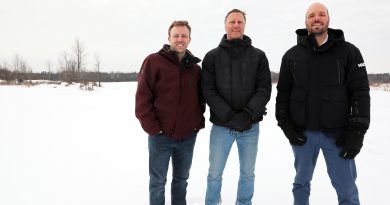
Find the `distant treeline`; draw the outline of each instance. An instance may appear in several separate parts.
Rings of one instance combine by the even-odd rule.
[[[24,73],[20,72],[10,71],[6,69],[0,69],[0,80],[4,81],[8,84],[21,84],[27,82],[36,80],[57,81],[61,81],[70,83],[73,82],[122,82],[137,81],[137,77],[138,73],[134,72],[129,73],[117,72],[85,72],[75,73],[66,71],[54,73],[44,72],[36,73],[30,72]]]
[[[84,79],[89,79],[86,81],[93,82],[122,82],[137,81],[137,77],[138,73],[134,72],[129,73],[117,72],[99,72],[101,73],[95,72],[82,72],[81,74],[81,78]],[[32,80],[44,80],[63,81],[64,74],[63,72],[59,73],[50,74],[46,72],[42,72],[40,73],[33,73],[31,77]]]
[[[379,74],[368,74],[368,79],[371,85],[372,84],[377,84],[386,83],[390,83],[390,74],[388,73],[383,73]]]
[[[80,40],[76,38],[70,50],[65,50],[60,53],[57,60],[57,63],[52,63],[51,61],[47,61],[45,67],[46,71],[38,73],[32,72],[32,67],[28,65],[25,59],[17,54],[16,53],[11,64],[5,61],[0,61],[0,84],[26,84],[31,85],[37,83],[42,83],[35,80],[51,81],[71,83],[80,83],[80,85],[87,86],[92,85],[92,87],[96,85],[100,87],[100,82],[112,82],[137,81],[137,72],[130,73],[112,72],[106,73],[101,71],[101,58],[99,54],[95,52],[93,65],[87,63],[87,53],[85,44]]]
[[[60,81],[69,82],[69,73],[64,71],[65,72],[50,73],[46,72],[34,73],[31,72],[27,73],[16,72],[5,69],[0,69],[0,80],[8,82],[15,82],[19,83],[30,80],[39,80]],[[138,72],[125,73],[121,72],[82,72],[77,76],[81,81],[92,82],[124,82],[137,81]],[[380,74],[368,74],[368,77],[370,84],[390,83],[390,73],[382,73]],[[278,81],[279,73],[273,72],[271,70],[271,78],[273,83],[276,83]]]

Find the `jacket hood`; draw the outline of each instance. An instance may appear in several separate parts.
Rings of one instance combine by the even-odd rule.
[[[181,61],[180,62],[179,58],[174,50],[173,52],[170,48],[170,45],[166,44],[164,44],[162,49],[159,50],[158,53],[174,63],[176,63],[185,67],[190,66],[194,64],[199,63],[201,60],[193,55],[187,48],[185,55]]]
[[[243,39],[238,39],[228,40],[227,38],[227,34],[224,34],[219,45],[219,46],[227,48],[236,47],[242,46],[243,47],[251,46],[251,41],[250,37],[249,37],[245,35],[244,34]]]
[[[296,30],[297,38],[297,42],[298,46],[300,44],[308,48],[319,48],[323,50],[326,50],[336,44],[338,44],[345,41],[343,31],[339,29],[336,29],[328,28],[328,42],[323,45],[319,47],[318,46],[315,39],[314,35],[308,33],[307,29],[298,29]]]

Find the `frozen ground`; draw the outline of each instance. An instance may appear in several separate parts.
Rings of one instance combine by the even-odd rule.
[[[137,83],[105,83],[103,88],[99,88],[92,92],[82,91],[76,86],[69,87],[49,85],[41,85],[29,88],[17,86],[0,86],[0,205],[9,205],[144,205],[148,204],[148,167],[147,136],[143,131],[134,115],[134,96]],[[370,130],[367,134],[363,150],[357,158],[359,190],[362,204],[368,205],[388,203],[390,179],[390,143],[389,132],[390,92],[375,89],[371,91],[372,103],[372,118]],[[253,204],[262,204],[281,205],[292,204],[291,186],[294,174],[292,150],[276,123],[274,116],[275,88],[273,86],[273,94],[268,107],[268,113],[261,125],[259,149],[256,171],[256,184]],[[208,141],[211,124],[207,122],[206,127],[198,136],[188,188],[188,205],[203,205],[208,164]],[[327,176],[322,155],[320,155],[312,184],[311,204],[318,205],[337,204],[337,197]],[[234,145],[225,171],[222,190],[223,204],[230,205],[234,204],[238,174],[238,161],[236,148]],[[167,183],[167,204],[169,204],[169,183]]]

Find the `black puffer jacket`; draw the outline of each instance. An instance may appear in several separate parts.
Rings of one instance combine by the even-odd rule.
[[[227,40],[225,33],[218,47],[208,52],[204,58],[202,63],[201,82],[203,94],[207,103],[210,108],[210,121],[217,125],[232,128],[227,122],[233,117],[235,113],[245,112],[249,113],[251,123],[255,123],[261,121],[266,109],[266,105],[270,99],[271,89],[271,79],[268,61],[264,52],[256,48],[251,45],[251,39],[245,35],[243,39]]]
[[[360,52],[355,46],[350,43],[345,41],[342,30],[328,29],[328,41],[319,48],[313,35],[309,35],[306,29],[297,29],[298,40],[298,44],[287,51],[283,57],[280,70],[279,81],[277,87],[278,92],[276,100],[276,115],[279,125],[290,120],[303,127],[312,130],[333,131],[341,131],[350,126],[357,127],[364,131],[368,129],[370,120],[370,104],[369,87],[366,68]]]

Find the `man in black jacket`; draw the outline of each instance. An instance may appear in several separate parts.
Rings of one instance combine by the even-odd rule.
[[[221,196],[222,176],[231,147],[235,140],[238,147],[240,166],[240,176],[238,186],[236,205],[251,204],[254,188],[254,173],[258,142],[259,132],[259,123],[265,114],[266,106],[270,98],[271,88],[271,77],[267,59],[263,51],[252,46],[250,38],[244,34],[246,20],[245,13],[237,9],[234,9],[225,16],[225,27],[226,33],[223,37],[218,47],[208,52],[204,58],[202,65],[201,80],[202,89],[206,102],[210,108],[210,120],[213,124],[210,136],[210,151],[209,156],[210,166],[207,181],[207,190],[205,202],[206,205],[215,205],[221,202]]]
[[[320,148],[322,150],[326,163],[329,176],[338,196],[339,204],[352,205],[360,204],[356,182],[356,168],[354,159],[362,147],[364,135],[369,126],[370,118],[370,105],[369,86],[365,64],[359,50],[352,44],[344,40],[343,31],[328,28],[329,22],[328,10],[323,4],[315,3],[308,8],[306,15],[306,29],[298,29],[296,32],[298,36],[298,44],[287,51],[283,56],[277,88],[276,109],[276,117],[279,125],[292,146],[295,158],[295,164],[296,174],[293,186],[294,204],[303,205],[309,204],[310,185]]]

